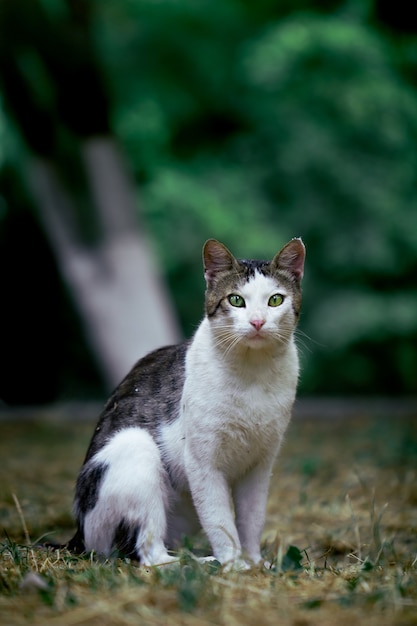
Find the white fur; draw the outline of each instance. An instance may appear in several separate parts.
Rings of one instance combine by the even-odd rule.
[[[278,292],[286,296],[273,279],[258,274],[238,292],[245,299],[246,308],[230,307],[225,330],[224,315],[212,320],[204,319],[197,330],[186,357],[186,374],[179,419],[161,428],[159,446],[144,429],[130,428],[118,432],[94,458],[93,462],[109,464],[96,505],[85,517],[85,546],[109,555],[112,539],[110,529],[123,518],[140,525],[137,548],[142,561],[146,564],[166,562],[170,559],[164,545],[172,546],[183,532],[194,532],[200,522],[211,544],[214,555],[220,562],[248,566],[244,559],[257,563],[261,560],[260,539],[264,521],[271,470],[290,417],[298,375],[298,358],[292,335],[294,320],[290,297],[286,298],[279,307],[268,307],[269,297]],[[170,467],[170,476],[176,490],[169,492],[164,466]],[[255,318],[264,322],[258,333],[250,322]],[[237,344],[230,337],[230,333],[241,338]]]
[[[256,273],[254,277],[242,286],[239,290],[239,294],[244,298],[246,306],[242,308],[230,306],[230,322],[236,332],[241,334],[244,344],[254,349],[261,347],[265,348],[269,346],[273,351],[277,351],[277,344],[272,339],[278,329],[282,333],[288,329],[293,329],[293,313],[291,309],[291,301],[287,296],[286,290],[278,286],[273,278]],[[279,292],[284,298],[284,302],[278,307],[268,306],[269,297]],[[251,324],[251,320],[261,319],[265,322],[258,336]]]
[[[292,339],[283,343],[271,340],[276,331],[278,321],[293,316],[290,299],[285,300],[280,307],[267,307],[268,298],[278,290],[274,280],[261,276],[257,276],[238,292],[245,298],[246,308],[231,307],[232,325],[243,337],[242,342],[229,352],[220,352],[208,318],[202,321],[187,355],[185,383],[181,418],[185,434],[184,451],[184,465],[194,502],[203,527],[210,540],[215,557],[221,562],[241,560],[242,554],[254,562],[260,562],[260,537],[264,522],[269,482],[272,467],[289,420],[298,378],[298,356]],[[249,320],[255,317],[265,319],[260,342],[255,336]],[[234,512],[230,502],[230,490],[234,501]]]
[[[158,562],[167,562],[172,559],[168,555],[164,545],[166,530],[166,511],[168,503],[167,490],[167,482],[158,447],[149,433],[141,428],[130,427],[122,430],[112,437],[108,443],[94,456],[93,463],[97,464],[106,463],[108,468],[100,488],[100,495],[96,506],[86,514],[84,529],[84,538],[87,551],[92,549],[107,556],[111,553],[114,530],[122,520],[133,525],[137,524],[141,527],[135,544],[143,564],[148,565]]]

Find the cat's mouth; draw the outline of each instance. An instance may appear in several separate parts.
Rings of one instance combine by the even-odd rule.
[[[265,330],[261,329],[258,330],[254,329],[247,333],[246,338],[250,345],[254,345],[256,346],[262,344],[264,344],[268,339],[268,334]]]
[[[266,334],[266,333],[261,330],[257,331],[256,329],[249,334],[249,338],[254,339],[261,339],[265,338]]]

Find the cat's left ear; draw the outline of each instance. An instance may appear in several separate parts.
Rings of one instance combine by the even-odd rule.
[[[293,276],[295,280],[300,281],[302,278],[304,273],[305,247],[301,239],[302,238],[294,238],[284,246],[280,252],[275,256],[272,262],[277,268],[286,270]]]
[[[234,268],[236,261],[234,257],[228,249],[220,242],[214,239],[208,239],[204,245],[203,250],[203,254],[204,274],[206,282],[209,283],[219,272],[232,270]]]

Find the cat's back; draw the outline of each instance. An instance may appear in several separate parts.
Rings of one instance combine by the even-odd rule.
[[[161,425],[173,422],[178,416],[185,375],[185,362],[189,341],[180,344],[161,348],[150,353],[138,361],[114,391],[107,402],[99,419],[86,456],[86,461],[94,455],[108,440],[117,431],[134,426],[145,428],[154,436],[159,432]]]

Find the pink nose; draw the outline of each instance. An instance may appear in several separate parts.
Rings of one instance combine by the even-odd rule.
[[[250,324],[258,331],[260,330],[265,323],[265,320],[263,319],[256,318],[250,320]]]

